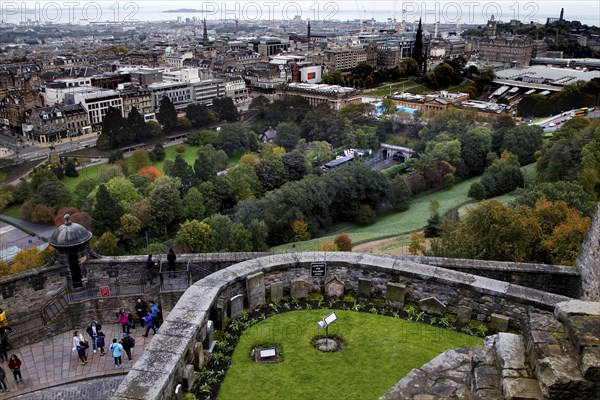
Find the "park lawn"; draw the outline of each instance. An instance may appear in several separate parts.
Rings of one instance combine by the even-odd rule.
[[[402,212],[391,212],[379,216],[373,225],[351,228],[346,232],[351,238],[354,244],[362,243],[373,240],[396,236],[421,229],[425,226],[430,215],[429,207],[431,201],[438,200],[440,207],[438,211],[442,214],[472,200],[467,195],[471,184],[481,178],[476,177],[461,182],[450,188],[438,191],[412,200],[409,210]],[[290,243],[274,247],[270,251],[279,252],[306,251],[317,251],[321,242],[333,242],[335,235],[331,235],[303,242]]]
[[[413,94],[429,94],[435,92],[431,89],[430,89],[423,85],[417,85],[407,89],[406,88],[406,92]]]
[[[4,181],[7,177],[7,173],[3,171],[0,171],[0,182]]]
[[[78,183],[85,179],[92,179],[96,177],[99,169],[106,163],[93,165],[79,170],[78,169],[79,175],[77,178],[64,177],[63,182],[74,192]],[[197,156],[197,147],[183,144],[186,150],[185,152],[181,154],[185,161],[192,166]],[[165,149],[166,159],[174,160],[179,153],[174,149],[178,146],[171,146],[166,148]],[[164,161],[151,163],[152,165],[159,169],[163,173]],[[128,153],[128,157],[125,158],[125,162],[131,170],[131,158]]]
[[[473,82],[471,80],[467,79],[461,84],[447,89],[448,92],[453,93],[465,92],[466,89],[471,86]]]
[[[22,218],[20,212],[21,204],[16,204],[7,208],[2,211],[2,214],[15,218],[20,219]]]
[[[413,368],[418,368],[446,350],[480,345],[482,340],[472,336],[423,324],[390,317],[359,312],[336,310],[338,318],[328,332],[342,337],[346,347],[337,353],[322,353],[312,348],[310,341],[313,337],[325,333],[316,327],[316,323],[331,311],[322,309],[288,312],[271,317],[246,330],[241,337],[232,357],[232,361],[218,395],[219,400],[250,400],[292,399],[296,400],[329,399],[378,399]],[[282,347],[283,362],[278,364],[258,364],[251,360],[250,354],[253,347],[270,342]]]
[[[376,90],[365,92],[365,95],[371,97],[382,97],[390,95],[390,83],[380,85],[378,89]],[[401,91],[406,87],[411,85],[414,81],[414,78],[411,79],[391,84],[391,93],[393,94],[394,92]]]

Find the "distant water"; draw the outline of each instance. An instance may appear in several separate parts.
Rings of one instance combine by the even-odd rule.
[[[168,2],[144,1],[78,1],[78,8],[69,8],[69,2],[53,1],[0,2],[0,20],[13,23],[24,22],[28,19],[56,23],[65,23],[149,21],[177,21],[179,16],[185,23],[186,19],[229,20],[237,19],[241,22],[257,22],[261,20],[290,20],[299,15],[304,20],[337,20],[341,21],[361,19],[366,20],[374,19],[381,22],[395,19],[399,23],[404,17],[410,23],[417,21],[420,16],[425,24],[432,24],[439,20],[442,24],[484,24],[493,14],[496,20],[508,21],[512,19],[519,19],[527,23],[531,20],[544,23],[547,17],[559,17],[561,7],[565,7],[565,19],[578,20],[587,25],[599,25],[600,13],[596,1],[563,1],[525,2],[504,1],[486,2],[462,1],[451,2],[383,0],[373,2],[346,0],[333,1],[321,0],[270,1],[266,0],[250,1],[245,0],[237,1],[228,0],[210,1],[172,1]],[[163,10],[190,9],[205,10],[205,12],[189,13],[164,13]]]

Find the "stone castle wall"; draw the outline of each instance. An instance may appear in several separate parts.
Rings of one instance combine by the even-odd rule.
[[[289,292],[294,281],[305,280],[313,291],[322,291],[324,278],[310,278],[311,262],[327,262],[328,276],[335,276],[344,282],[346,288],[358,290],[359,281],[370,281],[372,295],[385,295],[389,281],[406,284],[406,302],[415,302],[433,296],[445,304],[450,312],[455,312],[460,305],[472,308],[475,318],[488,321],[492,313],[510,316],[513,328],[521,328],[531,310],[553,310],[556,304],[569,298],[524,287],[437,267],[391,258],[355,253],[336,252],[332,253],[312,253],[280,254],[249,260],[218,271],[192,285],[182,296],[140,359],[135,365],[115,394],[114,399],[125,400],[170,399],[176,386],[181,380],[185,366],[193,362],[196,343],[205,340],[209,320],[217,314],[217,304],[224,302],[219,309],[227,311],[227,301],[237,295],[243,295],[246,305],[267,303],[271,285],[282,283],[285,291]]]
[[[549,265],[542,264],[506,262],[483,260],[417,256],[398,256],[397,258],[424,264],[431,265],[503,281],[514,284],[570,297],[574,296],[579,292],[581,285],[581,276],[579,270],[571,266]]]
[[[576,261],[576,266],[581,276],[581,286],[580,299],[588,301],[600,301],[600,202],[597,211],[592,221],[591,225]]]

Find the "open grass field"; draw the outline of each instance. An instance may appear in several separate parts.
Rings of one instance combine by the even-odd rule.
[[[467,196],[471,184],[480,178],[472,178],[457,184],[450,188],[417,198],[412,201],[410,209],[400,213],[392,212],[379,216],[373,225],[353,228],[345,232],[351,237],[354,244],[399,235],[421,229],[425,226],[430,215],[429,208],[430,202],[436,200],[440,205],[440,215],[471,200]],[[306,251],[316,251],[321,242],[332,242],[336,235],[331,235],[303,242],[281,245],[270,249],[275,252]]]
[[[3,214],[14,218],[21,219],[21,215],[20,212],[21,204],[17,204],[12,206],[5,209],[2,213]]]
[[[414,85],[414,78],[400,82],[389,84],[389,83],[381,85],[378,89],[366,92],[365,91],[365,95],[372,97],[382,97],[387,96],[391,93],[401,91],[408,87]]]
[[[482,340],[472,336],[401,319],[357,312],[335,310],[338,319],[328,332],[342,337],[346,347],[341,351],[333,353],[322,353],[311,347],[310,340],[317,335],[324,335],[323,331],[317,329],[316,322],[328,314],[330,310],[308,310],[280,314],[259,323],[244,332],[232,357],[232,362],[219,392],[218,400],[251,400],[292,399],[296,400],[329,399],[377,399],[412,369],[417,368],[448,349],[480,345]],[[250,353],[254,347],[271,342],[278,344],[283,352],[283,362],[276,364],[258,364],[251,360]]]
[[[468,87],[472,85],[473,82],[471,80],[467,79],[465,79],[465,81],[461,84],[457,86],[452,87],[447,89],[447,91],[453,93],[464,92]]]

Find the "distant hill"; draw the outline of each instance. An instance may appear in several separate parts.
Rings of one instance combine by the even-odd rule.
[[[162,12],[164,13],[203,13],[203,10],[193,9],[185,9],[168,10]]]

